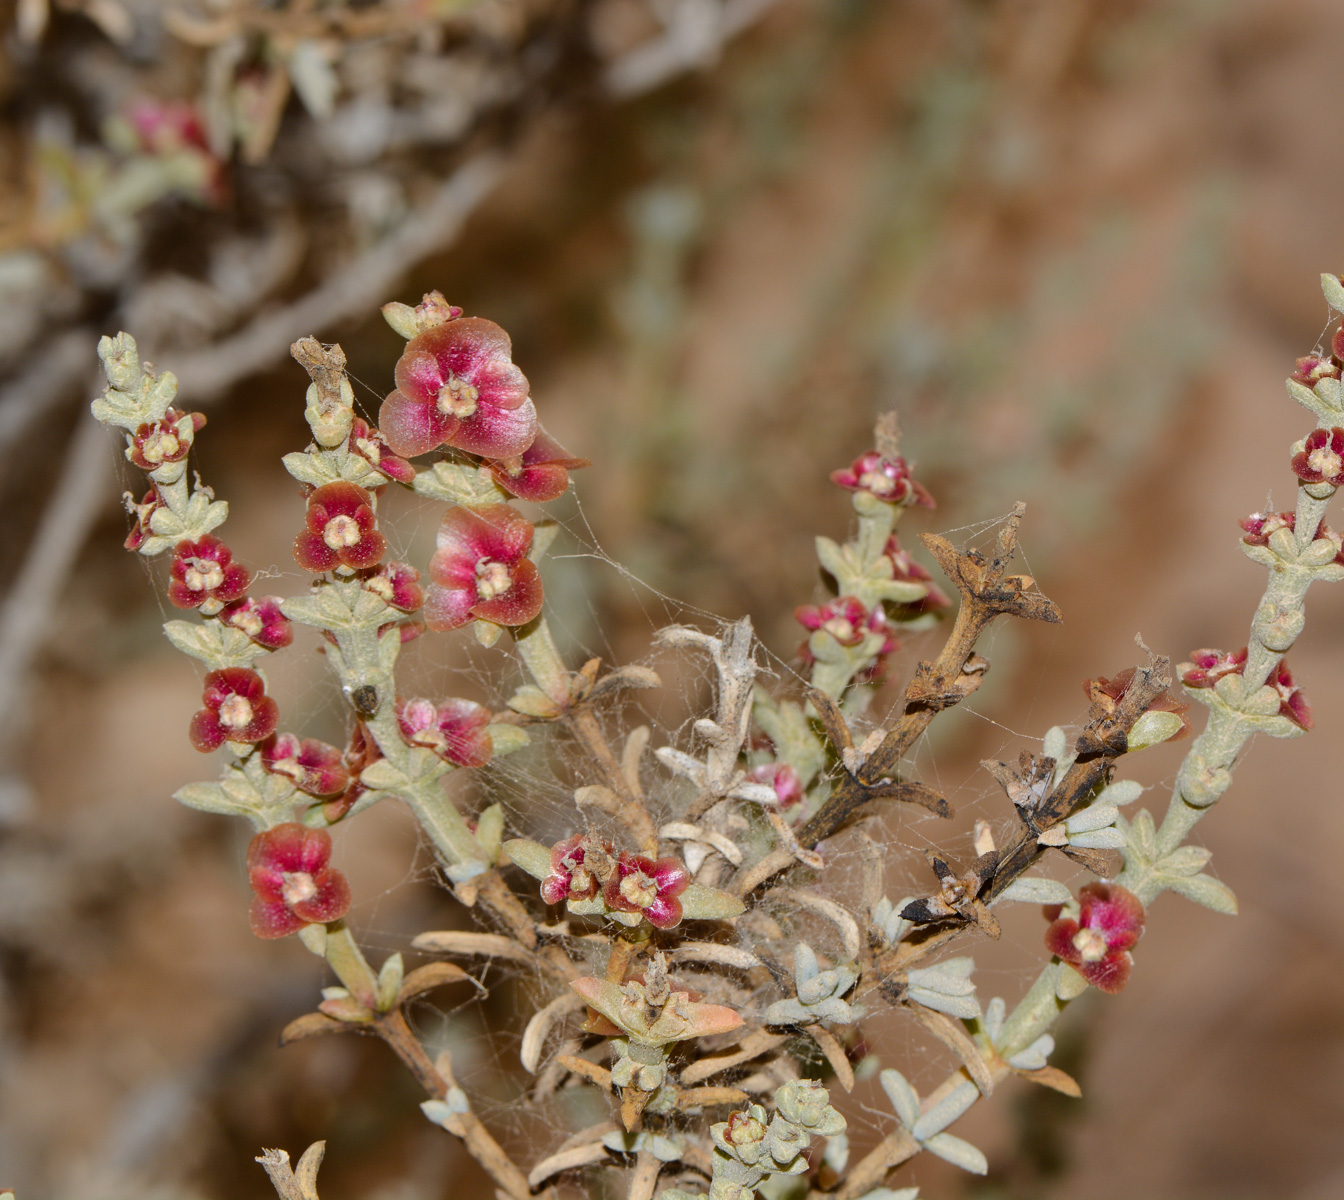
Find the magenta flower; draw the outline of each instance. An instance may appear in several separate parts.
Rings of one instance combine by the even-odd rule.
[[[875,662],[864,674],[871,683],[879,679],[887,656],[899,649],[900,645],[885,611],[879,603],[871,612],[854,596],[845,596],[833,600],[822,606],[804,605],[795,609],[795,618],[810,631],[825,630],[843,646],[857,646],[869,632],[882,634],[884,641],[875,654]],[[804,665],[809,666],[815,661],[809,642],[804,642],[797,653]]]
[[[166,463],[178,462],[187,457],[191,444],[191,438],[180,438],[176,427],[184,414],[170,407],[159,421],[141,424],[132,436],[132,442],[125,452],[128,459],[142,470],[152,471]],[[192,413],[191,417],[193,433],[204,427],[206,419],[202,413]]]
[[[249,912],[251,929],[256,936],[268,939],[283,937],[311,923],[331,923],[347,914],[352,898],[345,876],[328,866],[332,847],[330,835],[324,830],[308,828],[296,822],[288,822],[256,835],[248,847],[249,882],[255,893]]]
[[[257,673],[247,668],[230,667],[208,673],[204,681],[203,702],[205,706],[192,717],[189,733],[193,745],[202,752],[212,751],[226,742],[259,744],[274,732],[278,721],[278,706],[265,692],[265,685]]]
[[[173,605],[182,609],[199,608],[206,616],[218,613],[226,604],[240,598],[250,584],[250,574],[242,565],[233,563],[231,550],[220,539],[206,533],[196,542],[184,540],[175,545],[170,571],[169,598]]]
[[[1328,483],[1336,488],[1344,484],[1344,428],[1334,427],[1329,430],[1319,428],[1311,432],[1305,440],[1304,448],[1293,457],[1291,465],[1294,472],[1303,481],[1310,484]]]
[[[405,459],[394,454],[383,435],[376,429],[371,429],[366,420],[356,417],[353,422],[347,446],[348,451],[365,459],[378,471],[389,478],[404,484],[413,484],[416,474],[415,468]]]
[[[1329,358],[1316,355],[1309,355],[1297,359],[1294,370],[1289,378],[1308,387],[1313,387],[1322,378],[1340,379],[1341,373],[1340,367]]]
[[[290,645],[293,640],[293,632],[290,620],[280,611],[280,597],[266,597],[259,599],[245,597],[226,606],[218,615],[221,622],[242,631],[255,643],[269,650],[275,650]]]
[[[1285,661],[1280,661],[1266,682],[1278,692],[1281,701],[1279,715],[1287,718],[1304,730],[1310,730],[1314,725],[1311,707],[1302,691],[1295,683]]]
[[[933,582],[930,572],[911,557],[905,549],[901,547],[895,533],[888,538],[884,553],[892,565],[892,577],[894,581],[927,583],[929,590],[924,599],[909,607],[919,611],[930,611],[949,606],[951,602],[945,593]]]
[[[587,900],[596,896],[601,885],[591,868],[592,864],[584,865],[588,856],[601,857],[604,866],[612,863],[613,848],[610,844],[581,833],[557,843],[551,850],[551,873],[542,881],[541,894],[546,904],[558,904],[568,900]]]
[[[424,604],[424,594],[419,584],[420,573],[406,563],[394,561],[384,564],[378,572],[363,580],[363,588],[378,595],[386,604],[406,614],[416,611]]]
[[[677,898],[688,886],[690,878],[685,866],[675,858],[665,858],[655,861],[644,856],[621,854],[615,865],[615,870],[603,887],[603,900],[609,908],[630,913],[641,913],[656,928],[667,929],[675,927],[682,920],[682,905]]]
[[[517,497],[534,502],[545,502],[562,496],[569,486],[569,471],[591,466],[590,460],[571,455],[539,427],[534,441],[521,455],[502,461],[492,461],[489,465],[496,482]]]
[[[821,606],[805,605],[795,608],[795,619],[810,631],[825,630],[842,645],[851,646],[859,644],[863,639],[872,615],[863,603],[854,596],[844,596],[832,600]]]
[[[1241,519],[1239,523],[1244,532],[1243,541],[1249,545],[1267,545],[1270,536],[1279,529],[1285,528],[1292,532],[1295,528],[1295,511],[1276,513],[1254,513],[1246,518]]]
[[[133,514],[135,518],[135,523],[124,542],[124,547],[130,551],[137,551],[152,534],[150,527],[150,519],[161,504],[157,489],[150,489],[139,503],[135,502],[132,494],[128,492],[122,496],[128,513]]]
[[[1223,675],[1242,674],[1247,660],[1248,649],[1244,647],[1237,652],[1224,652],[1214,649],[1202,649],[1191,652],[1189,662],[1180,665],[1178,672],[1181,683],[1188,688],[1211,688]]]
[[[354,569],[371,567],[379,562],[386,550],[386,539],[377,529],[369,492],[345,480],[319,486],[308,498],[305,531],[299,534],[294,543],[294,556],[300,566],[312,572],[330,571],[341,566]]]
[[[935,508],[935,502],[927,490],[911,476],[906,461],[900,456],[888,460],[875,450],[866,453],[854,461],[849,468],[833,471],[830,476],[831,481],[842,488],[853,491],[867,491],[878,499],[894,504],[907,505],[917,503],[928,508]]]
[[[1143,934],[1145,918],[1143,906],[1134,894],[1117,884],[1093,883],[1081,888],[1079,919],[1063,917],[1054,920],[1046,932],[1046,944],[1051,953],[1078,971],[1088,983],[1107,993],[1118,993],[1126,984],[1133,963],[1129,950]]]
[[[777,762],[764,764],[751,768],[747,773],[747,780],[771,787],[775,792],[777,799],[777,805],[780,810],[787,810],[801,803],[804,797],[804,792],[800,778],[797,772],[790,764]]]
[[[495,459],[505,459],[523,454],[537,433],[537,420],[526,377],[511,361],[511,342],[505,330],[483,318],[458,318],[429,329],[410,340],[394,371],[397,388],[385,399],[379,413],[379,426],[393,452],[406,458],[446,445]]]
[[[349,773],[339,749],[316,739],[300,739],[293,734],[285,733],[270,737],[260,748],[262,762],[267,772],[288,776],[298,789],[311,796],[323,798],[335,796],[345,791],[349,781]]]
[[[438,631],[458,628],[474,617],[507,626],[522,626],[537,616],[543,603],[542,582],[535,566],[526,556],[533,539],[533,526],[510,506],[502,504],[473,509],[458,506],[446,512],[437,535],[437,549],[429,564],[431,583],[425,602],[425,618],[430,629]]]
[[[397,716],[401,734],[408,744],[429,749],[445,761],[457,766],[481,767],[490,761],[493,747],[486,729],[491,715],[488,709],[465,699],[451,699],[438,706],[428,700],[416,699],[397,705]]]

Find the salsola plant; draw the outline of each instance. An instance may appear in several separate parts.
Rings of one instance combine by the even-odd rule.
[[[1170,660],[1153,653],[1084,684],[1090,707],[1081,729],[1044,729],[1036,752],[982,764],[1007,796],[1002,823],[959,828],[950,799],[914,775],[913,752],[932,721],[979,689],[990,666],[976,643],[998,617],[1057,623],[1058,607],[1013,565],[1024,509],[1015,507],[984,552],[926,532],[919,539],[956,592],[955,605],[896,536],[901,517],[934,502],[901,455],[894,416],[879,419],[873,448],[830,477],[851,498],[858,525],[848,542],[815,542],[835,598],[796,612],[807,633],[795,672],[767,677],[749,619],[712,630],[665,627],[656,642],[707,665],[716,686],[678,744],[655,745],[647,724],[614,734],[631,690],[661,686],[649,667],[565,662],[547,626],[543,558],[556,526],[517,507],[560,498],[585,462],[544,433],[505,331],[430,294],[417,306],[387,304],[385,318],[408,341],[375,424],[357,414],[341,348],[303,339],[292,350],[311,378],[305,408],[313,443],[283,460],[304,495],[293,558],[312,583],[289,599],[255,595],[252,576],[218,535],[229,507],[186,468],[204,419],[175,408],[175,377],[141,362],[128,334],[101,341],[109,387],[93,415],[126,431],[126,459],[149,475],[149,490],[128,497],[130,550],[169,559],[170,641],[204,666],[203,698],[187,729],[199,751],[225,751],[220,777],[179,789],[181,803],[250,820],[251,929],[263,939],[295,935],[337,978],[283,1041],[354,1030],[381,1038],[425,1089],[424,1116],[463,1143],[505,1197],[601,1190],[650,1196],[908,1198],[897,1169],[924,1150],[979,1174],[987,1158],[950,1128],[1011,1074],[1076,1096],[1079,1085],[1051,1063],[1053,1022],[1088,987],[1115,994],[1126,985],[1149,908],[1167,890],[1226,914],[1237,904],[1187,835],[1229,786],[1237,756],[1252,733],[1295,738],[1312,727],[1310,708],[1283,660],[1303,626],[1308,585],[1344,578],[1344,550],[1323,516],[1344,475],[1343,335],[1296,365],[1287,389],[1318,421],[1291,453],[1297,508],[1244,518],[1240,546],[1270,577],[1244,649],[1197,649],[1174,670],[1188,700],[1173,697]],[[536,1008],[517,1024],[527,1103],[539,1107],[564,1089],[588,1089],[607,1110],[600,1121],[539,1146],[513,1147],[480,1114],[446,1050],[427,1048],[407,1014],[439,988],[462,990],[489,959],[518,965]],[[345,919],[353,899],[328,833],[384,800],[407,804],[435,853],[442,880],[480,928],[422,933],[411,945],[431,960],[408,972],[399,953],[371,965]],[[532,740],[564,740],[569,833],[550,843],[526,806],[466,805],[444,783],[455,771],[485,772]],[[430,698],[402,694],[396,669],[432,635],[456,630],[516,655],[527,678],[497,711],[454,696],[450,679]],[[913,1019],[946,1050],[948,1077],[923,1095],[894,1067],[879,1074],[890,1107],[881,1136],[849,1144],[846,1100],[878,1025]],[[315,628],[346,703],[348,742],[340,748],[289,731],[262,667],[292,643],[294,622]],[[1000,936],[999,911],[1009,901],[1044,907],[1039,974],[1016,1002],[980,996],[971,952],[979,938]],[[1120,772],[1124,756],[1187,734],[1191,699],[1209,711],[1180,768],[1166,815],[1123,814],[1143,789]],[[393,486],[444,505],[433,557],[418,565],[391,560],[379,505]],[[917,664],[893,703],[883,685],[901,636],[948,624],[938,655]],[[320,1142],[292,1168],[283,1150],[260,1160],[283,1198],[316,1198]],[[936,849],[912,863],[886,829],[914,821]],[[1096,877],[1076,890],[1039,869],[1054,854]],[[1324,276],[1327,301],[1344,312],[1344,286]]]

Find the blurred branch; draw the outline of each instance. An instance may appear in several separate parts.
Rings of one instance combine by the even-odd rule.
[[[290,344],[303,335],[316,334],[381,304],[411,268],[451,244],[465,221],[501,178],[505,161],[501,153],[485,152],[465,163],[391,233],[287,307],[260,313],[241,329],[205,349],[175,355],[171,364],[184,398],[203,406],[243,379],[285,358]],[[66,455],[66,466],[0,612],[0,724],[11,713],[32,662],[48,630],[55,600],[107,495],[108,458],[102,429],[83,421]],[[664,35],[612,62],[604,77],[608,93],[622,100],[651,90],[680,72],[716,62],[724,44],[759,18],[776,0],[682,0],[673,7]],[[31,420],[60,403],[73,387],[92,353],[93,333],[75,331],[60,338],[40,354],[41,363],[0,395],[0,452],[10,446]]]

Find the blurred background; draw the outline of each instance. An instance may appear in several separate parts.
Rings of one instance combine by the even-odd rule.
[[[874,415],[897,405],[909,455],[940,507],[905,523],[963,538],[1022,498],[1027,567],[1066,614],[1063,627],[996,631],[985,647],[995,671],[925,757],[966,815],[991,789],[975,763],[1084,716],[1081,680],[1135,663],[1134,634],[1178,661],[1197,646],[1241,646],[1264,575],[1237,552],[1237,517],[1294,498],[1286,446],[1311,424],[1285,397],[1281,380],[1326,326],[1317,273],[1341,268],[1344,182],[1339,85],[1344,6],[1325,0],[13,0],[0,6],[0,497],[0,754],[0,1184],[60,1200],[222,1200],[268,1194],[254,1154],[328,1138],[323,1200],[425,1200],[490,1192],[417,1111],[414,1085],[379,1044],[343,1036],[276,1050],[278,1029],[312,1005],[322,970],[295,942],[261,943],[246,930],[245,831],[168,799],[207,764],[184,737],[200,680],[162,638],[162,580],[121,546],[127,525],[116,495],[142,485],[89,415],[98,335],[126,328],[209,417],[196,467],[233,507],[229,544],[285,594],[300,584],[287,551],[302,510],[277,456],[304,444],[303,377],[287,350],[304,333],[344,344],[364,402],[376,411],[400,346],[376,308],[430,289],[508,328],[549,432],[594,462],[557,514],[648,587],[589,557],[556,562],[547,597],[569,643],[620,661],[645,657],[651,628],[697,609],[752,618],[768,647],[787,660],[802,638],[791,608],[820,596],[811,538],[845,535],[850,508],[825,477],[868,447]],[[1071,1009],[1058,1060],[1083,1081],[1082,1103],[1009,1088],[957,1127],[993,1164],[985,1181],[922,1163],[906,1177],[934,1197],[1344,1198],[1343,876],[1338,730],[1344,727],[1344,593],[1320,588],[1291,664],[1316,708],[1317,731],[1298,742],[1253,744],[1222,807],[1196,832],[1243,906],[1237,919],[1160,899],[1125,994]],[[431,879],[408,816],[374,810],[336,848],[358,897],[351,922],[379,956],[463,916]],[[336,741],[340,718],[310,647],[277,685],[287,712]],[[1020,993],[1041,937],[1035,914],[985,964],[982,992]],[[470,1056],[475,1021],[462,994],[438,997],[477,1076],[506,1061],[508,1045]],[[1183,746],[1134,761],[1157,813]],[[405,552],[424,555],[434,519],[412,517]],[[896,665],[906,672],[937,640],[907,645]],[[919,1043],[898,1031],[889,1062]]]

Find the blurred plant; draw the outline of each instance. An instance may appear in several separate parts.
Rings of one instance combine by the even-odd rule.
[[[1253,732],[1295,738],[1311,728],[1310,709],[1282,659],[1301,631],[1309,584],[1344,579],[1339,539],[1322,522],[1343,473],[1344,403],[1338,357],[1300,365],[1287,387],[1320,423],[1291,453],[1299,488],[1296,514],[1246,519],[1242,549],[1270,572],[1245,651],[1197,650],[1178,674],[1210,718],[1183,761],[1165,820],[1119,814],[1142,790],[1112,776],[1123,756],[1186,734],[1188,705],[1168,695],[1169,662],[1161,656],[1086,683],[1088,721],[1071,740],[1058,726],[1044,734],[1041,754],[983,764],[1009,797],[1015,832],[999,848],[985,822],[926,855],[937,884],[894,904],[884,896],[883,860],[900,849],[858,828],[859,896],[844,884],[842,833],[882,806],[952,818],[948,797],[908,775],[907,755],[935,718],[978,690],[990,665],[975,644],[1000,615],[1056,623],[1061,614],[1030,577],[1010,572],[1024,506],[1006,516],[991,549],[961,548],[932,533],[920,537],[961,598],[942,650],[917,668],[890,712],[874,711],[879,678],[901,630],[928,627],[948,604],[895,538],[909,508],[934,504],[901,455],[895,417],[879,419],[873,448],[832,479],[851,494],[858,529],[844,544],[818,537],[817,556],[837,599],[799,612],[807,686],[764,689],[749,619],[712,634],[674,625],[657,636],[671,652],[708,658],[717,687],[685,743],[648,750],[647,726],[611,741],[605,722],[623,691],[661,686],[648,668],[569,667],[549,633],[539,561],[554,527],[518,511],[510,463],[529,461],[520,429],[544,443],[533,461],[572,470],[583,464],[545,439],[503,330],[430,295],[417,307],[388,305],[385,316],[408,341],[379,430],[356,423],[342,349],[305,338],[292,351],[311,377],[305,408],[314,443],[283,461],[307,497],[294,559],[315,577],[305,594],[277,601],[247,596],[252,580],[216,534],[229,510],[184,464],[201,422],[173,410],[175,379],[143,363],[126,333],[99,344],[110,387],[93,414],[126,432],[127,457],[150,476],[145,500],[126,499],[139,555],[171,555],[171,597],[198,617],[164,626],[173,643],[206,666],[203,702],[188,731],[198,750],[226,749],[221,779],[180,788],[182,804],[247,818],[256,830],[248,856],[254,933],[272,939],[294,933],[339,979],[282,1040],[350,1030],[377,1035],[405,1062],[427,1094],[425,1116],[461,1140],[503,1193],[518,1200],[597,1168],[627,1170],[630,1200],[706,1194],[718,1200],[769,1194],[878,1200],[891,1171],[925,1149],[976,1174],[988,1170],[984,1153],[947,1129],[1010,1073],[1074,1095],[1079,1085],[1050,1063],[1053,1021],[1086,988],[1120,992],[1153,902],[1167,889],[1228,914],[1236,902],[1185,837],[1228,787],[1237,756]],[[612,1115],[525,1164],[506,1151],[456,1080],[449,1051],[431,1056],[405,1015],[413,999],[473,977],[445,960],[407,971],[398,952],[374,969],[345,922],[352,896],[325,831],[390,798],[405,802],[434,848],[448,888],[487,931],[428,931],[411,944],[431,954],[498,957],[527,966],[543,991],[522,1035],[520,1058],[538,1105],[569,1080],[603,1095]],[[581,748],[572,832],[550,845],[527,836],[534,812],[507,815],[497,802],[470,815],[443,787],[457,770],[481,770],[556,728]],[[894,1067],[880,1073],[896,1124],[861,1160],[850,1163],[846,1118],[833,1101],[856,1084],[847,1048],[893,1014],[931,1031],[959,1065],[923,1098]],[[530,678],[498,712],[461,699],[401,699],[396,669],[418,646],[417,611],[433,631],[469,627],[481,646],[511,643]],[[316,628],[350,713],[349,751],[283,732],[261,668],[286,646],[281,619]],[[995,907],[1004,900],[1046,905],[1048,962],[1015,1008],[976,996],[973,956],[935,957],[967,935],[1000,936]],[[393,484],[447,503],[425,593],[412,566],[383,563],[382,496]],[[319,1145],[292,1170],[278,1151],[261,1159],[282,1197],[315,1200]],[[1030,872],[1053,849],[1104,878],[1079,890]],[[1326,299],[1344,313],[1344,284],[1324,276]]]

